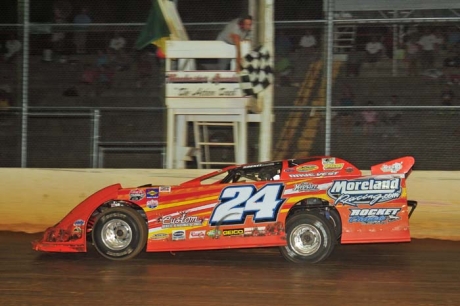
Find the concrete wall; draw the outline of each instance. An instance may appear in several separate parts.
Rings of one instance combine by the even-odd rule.
[[[80,202],[94,192],[110,184],[121,183],[123,187],[143,185],[147,183],[169,185],[178,184],[192,178],[209,172],[209,170],[148,170],[132,169],[128,170],[108,169],[22,169],[0,168],[0,219],[0,231],[20,231],[30,233],[39,232],[56,223]],[[419,201],[419,205],[411,219],[411,233],[413,238],[430,238],[456,240],[460,240],[460,172],[414,171],[408,180],[408,198]]]

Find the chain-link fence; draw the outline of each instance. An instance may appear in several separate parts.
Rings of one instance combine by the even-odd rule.
[[[347,158],[363,169],[375,163],[402,155],[415,155],[418,170],[460,170],[460,160],[457,156],[460,132],[460,14],[456,4],[443,9],[420,8],[396,10],[328,11],[329,6],[321,1],[275,0],[275,68],[276,72],[273,133],[273,158],[280,158],[329,154]],[[162,62],[149,50],[135,50],[134,44],[147,18],[151,1],[100,0],[92,1],[49,0],[45,1],[6,0],[1,3],[0,44],[0,167],[48,167],[71,168],[103,167],[118,168],[163,168],[166,136],[166,112],[163,89]],[[229,20],[248,13],[253,2],[247,0],[227,1],[180,0],[175,2],[190,38],[194,40],[213,40]],[[250,124],[248,161],[257,161],[258,124]],[[331,89],[330,108],[326,106],[328,85]],[[328,46],[332,47],[333,61],[327,61]],[[332,68],[331,84],[327,83],[327,68]],[[217,152],[224,160],[227,153]],[[217,136],[226,138],[224,130]],[[326,36],[331,26],[332,37]]]

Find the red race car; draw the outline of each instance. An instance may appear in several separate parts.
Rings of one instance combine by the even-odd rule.
[[[292,159],[231,166],[174,186],[158,186],[148,185],[132,188],[123,188],[118,184],[109,186],[95,193],[79,204],[58,224],[46,230],[42,239],[33,243],[33,249],[46,252],[86,252],[88,241],[92,241],[97,251],[104,257],[115,260],[124,260],[132,258],[144,250],[148,252],[200,250],[260,247],[279,247],[284,258],[297,263],[314,263],[327,259],[336,244],[394,242],[410,242],[409,218],[416,207],[416,201],[407,201],[406,180],[414,164],[414,157],[407,156],[373,166],[369,176],[363,176],[360,170],[350,163],[340,158],[321,156],[302,159]]]

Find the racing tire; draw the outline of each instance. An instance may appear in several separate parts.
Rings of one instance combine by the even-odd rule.
[[[341,241],[340,240],[342,233],[342,223],[341,218],[337,210],[333,209],[331,209],[327,212],[329,213],[328,219],[331,224],[335,234],[337,241]]]
[[[329,220],[324,216],[318,213],[310,212],[303,212],[294,215],[287,220],[286,225],[286,235],[287,245],[280,247],[280,251],[284,258],[295,263],[317,263],[326,259],[332,252],[336,243],[336,237]]]
[[[103,256],[112,260],[125,260],[130,259],[136,256],[143,250],[146,245],[148,232],[146,222],[142,216],[133,209],[125,207],[109,208],[99,215],[92,230],[92,241],[97,251]]]

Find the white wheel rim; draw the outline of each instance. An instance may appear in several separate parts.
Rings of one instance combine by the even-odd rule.
[[[103,227],[101,233],[101,237],[104,245],[110,249],[115,251],[123,249],[130,245],[132,238],[132,230],[128,223],[122,220],[118,219],[113,219],[106,223]]]
[[[307,224],[299,225],[293,229],[290,235],[289,241],[292,249],[296,254],[303,256],[308,256],[313,254],[318,251],[320,247],[322,242],[322,238],[319,230],[315,226]]]

